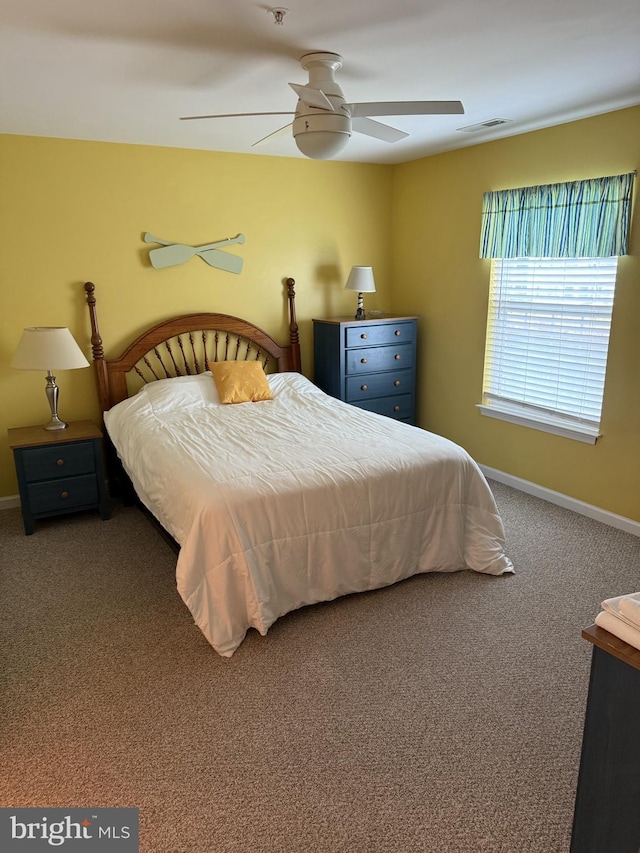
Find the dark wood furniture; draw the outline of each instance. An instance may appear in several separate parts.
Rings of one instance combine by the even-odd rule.
[[[342,317],[313,320],[314,330],[314,381],[322,390],[339,399],[364,409],[410,423],[415,421],[415,365],[417,330],[417,317],[389,315],[379,319],[354,320]]]
[[[108,519],[110,514],[105,478],[105,470],[103,452],[103,435],[100,429],[89,421],[71,422],[65,430],[48,431],[41,425],[8,429],[9,444],[13,451],[19,489],[25,535],[35,532],[35,520],[90,509],[97,509],[104,520]]]
[[[582,631],[583,638],[594,644],[574,816],[570,853],[637,853],[640,849],[640,651],[598,626],[593,625]]]

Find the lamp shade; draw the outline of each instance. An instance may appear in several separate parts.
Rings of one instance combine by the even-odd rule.
[[[376,292],[375,284],[372,267],[368,266],[353,266],[349,275],[345,288],[346,289],[361,293],[370,292]]]
[[[89,363],[67,327],[29,327],[24,330],[11,364],[12,368],[27,370],[64,370],[88,367]]]

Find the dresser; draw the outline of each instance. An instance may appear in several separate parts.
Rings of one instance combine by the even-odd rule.
[[[593,644],[591,669],[586,708],[580,767],[578,777],[570,853],[636,853],[640,848],[640,740],[638,733],[640,714],[640,651],[597,625],[593,625],[582,631],[582,637]]]
[[[417,321],[416,316],[386,315],[382,318],[359,320],[343,317],[320,319],[313,319],[314,341],[315,384],[327,393],[357,407],[413,424],[415,420],[415,396]]]
[[[90,421],[71,422],[65,430],[48,431],[41,425],[8,429],[9,444],[13,451],[20,496],[25,534],[30,535],[35,531],[35,523],[37,519],[88,509],[97,509],[104,520],[110,515],[105,478],[102,431]]]

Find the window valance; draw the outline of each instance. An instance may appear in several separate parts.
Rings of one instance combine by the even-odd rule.
[[[626,254],[634,172],[623,175],[489,192],[483,194],[482,224],[480,258],[546,257],[551,258],[610,257]]]

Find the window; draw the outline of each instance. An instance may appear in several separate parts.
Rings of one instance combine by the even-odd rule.
[[[635,173],[616,176],[484,193],[480,257],[491,258],[491,277],[482,402],[479,407],[484,414],[593,443],[599,434],[618,256],[626,254],[632,189]]]
[[[485,414],[586,441],[595,442],[599,432],[617,264],[617,257],[607,258],[526,258],[492,260],[484,377],[481,411]]]

